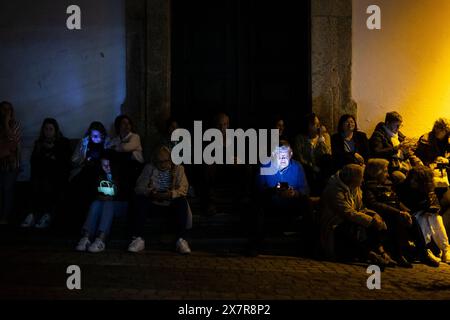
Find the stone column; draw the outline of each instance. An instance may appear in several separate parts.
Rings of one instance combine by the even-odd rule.
[[[356,105],[351,99],[352,32],[352,0],[313,0],[311,5],[312,11],[311,61],[312,69],[312,105],[313,110],[327,127],[330,132],[335,132],[339,118],[342,114],[349,113],[356,116]]]
[[[159,125],[170,115],[170,42],[171,38],[170,31],[170,0],[133,0],[126,1],[127,35],[127,97],[123,111],[128,114],[134,119],[138,132],[141,136],[145,156],[148,161],[152,150],[160,139]]]

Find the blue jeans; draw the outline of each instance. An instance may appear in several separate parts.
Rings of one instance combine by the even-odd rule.
[[[128,203],[119,201],[104,201],[96,200],[91,204],[87,218],[83,227],[83,230],[91,236],[102,233],[104,233],[106,237],[109,234],[114,217],[120,217],[126,215],[128,207]]]

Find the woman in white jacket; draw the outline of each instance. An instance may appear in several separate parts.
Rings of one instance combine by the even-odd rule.
[[[143,150],[141,144],[140,136],[134,132],[134,127],[130,118],[126,115],[120,115],[115,120],[114,124],[116,135],[111,141],[110,148],[116,151],[115,160],[118,165],[119,171],[118,175],[122,182],[122,186],[127,194],[127,198],[131,199],[133,194],[133,190],[137,179],[142,170],[144,161]]]

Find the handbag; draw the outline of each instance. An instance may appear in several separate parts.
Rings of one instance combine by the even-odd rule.
[[[100,187],[99,185],[98,190],[99,192],[104,194],[104,195],[113,197],[115,194],[115,189],[114,184],[109,181],[104,180],[100,182]]]

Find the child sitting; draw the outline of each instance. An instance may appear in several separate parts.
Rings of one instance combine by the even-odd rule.
[[[105,250],[105,241],[110,231],[113,220],[115,216],[124,216],[128,208],[128,204],[124,199],[126,198],[121,191],[118,181],[111,167],[110,155],[105,152],[101,157],[101,168],[100,173],[97,178],[97,183],[93,186],[92,191],[97,193],[96,200],[91,204],[87,218],[82,229],[83,235],[76,248],[77,251],[88,251],[92,253],[97,253]],[[95,241],[91,243],[90,239],[95,237]]]

